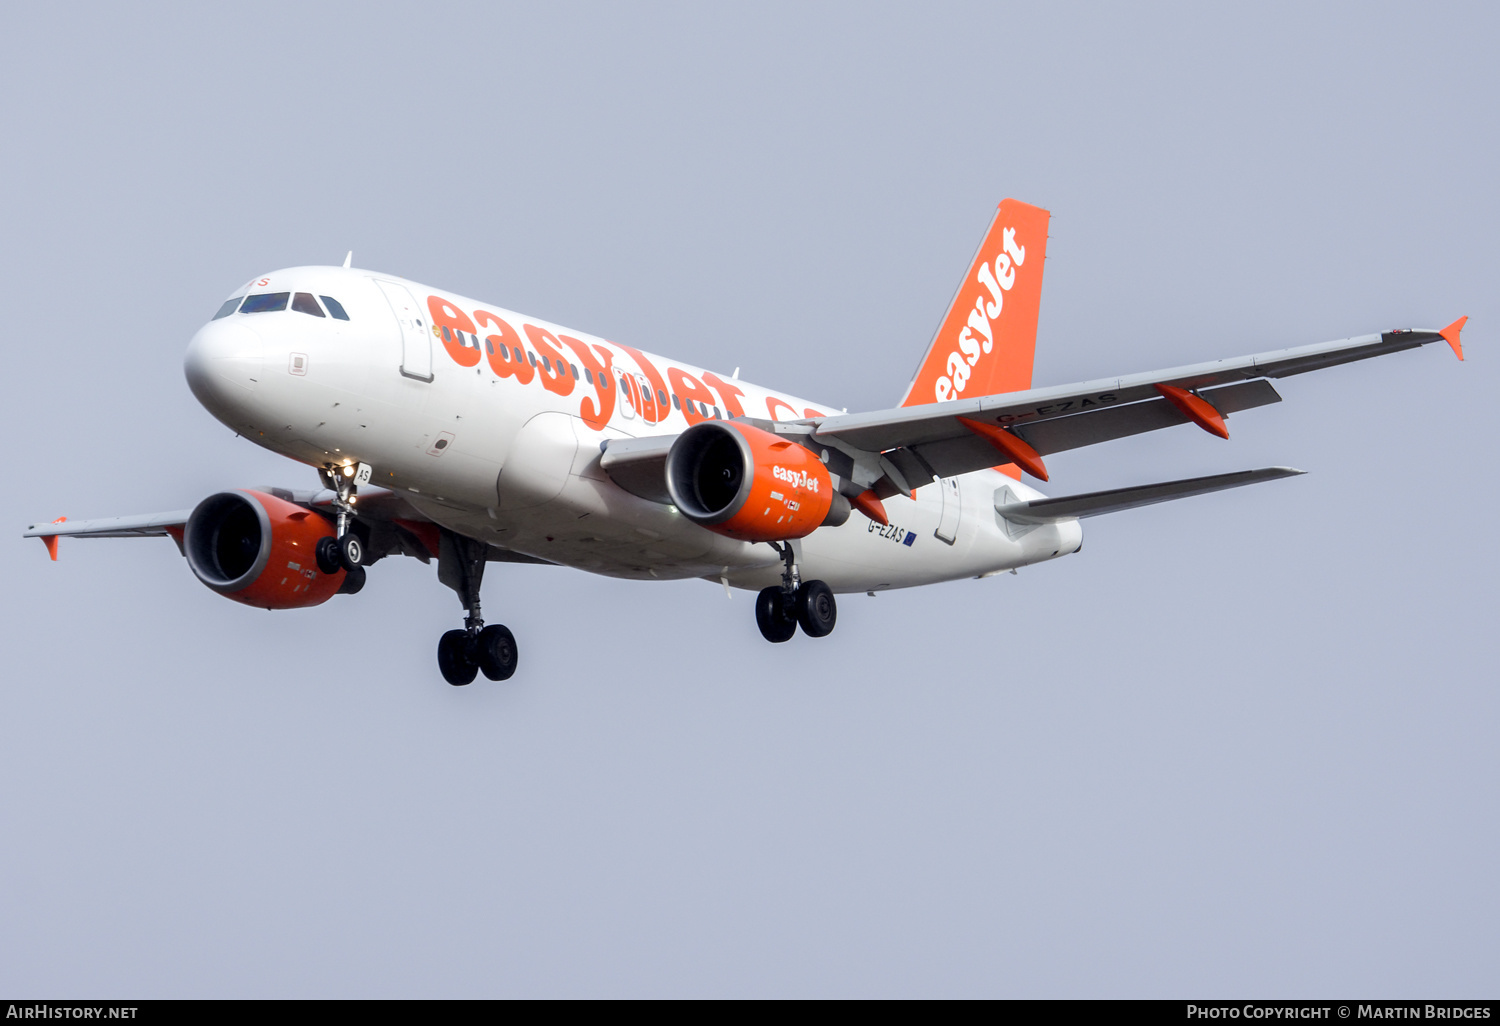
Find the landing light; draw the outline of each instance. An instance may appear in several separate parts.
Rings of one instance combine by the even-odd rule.
[[[352,477],[354,474],[354,469],[351,465],[346,465],[343,469],[344,476],[348,477]]]

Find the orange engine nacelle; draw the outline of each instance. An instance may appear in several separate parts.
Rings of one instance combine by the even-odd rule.
[[[193,574],[208,587],[228,598],[263,609],[288,609],[318,605],[337,593],[346,576],[342,569],[331,575],[319,571],[314,551],[319,539],[336,536],[335,528],[323,517],[303,507],[255,490],[232,490],[211,495],[196,506],[185,525],[183,550]]]
[[[797,443],[750,425],[708,420],[686,430],[670,448],[665,469],[668,490],[677,508],[689,519],[720,534],[748,541],[782,541],[804,537],[825,524],[836,526],[848,518],[849,502],[835,492],[828,470],[814,453]]]

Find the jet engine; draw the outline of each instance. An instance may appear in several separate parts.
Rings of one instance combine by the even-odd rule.
[[[331,575],[319,570],[314,550],[320,539],[335,537],[335,528],[324,517],[301,506],[258,491],[238,490],[214,493],[196,506],[185,525],[183,550],[194,576],[214,591],[236,601],[265,609],[288,609],[319,605],[339,591],[346,575],[342,568]]]
[[[723,535],[747,541],[782,541],[804,537],[823,525],[841,525],[850,515],[849,501],[836,492],[827,469],[814,453],[797,443],[750,425],[720,421],[706,421],[685,430],[672,445],[666,459],[665,474],[669,493],[678,510],[690,520]]]

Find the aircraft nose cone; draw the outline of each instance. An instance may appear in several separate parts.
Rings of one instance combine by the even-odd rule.
[[[184,362],[185,377],[194,395],[206,408],[217,415],[233,415],[244,407],[255,391],[262,375],[262,340],[252,329],[234,319],[210,322],[198,331],[189,344]]]

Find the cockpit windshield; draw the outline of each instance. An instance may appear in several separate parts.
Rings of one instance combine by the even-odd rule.
[[[217,320],[231,315],[236,312],[247,314],[284,311],[288,309],[319,318],[330,317],[348,322],[350,318],[345,308],[339,301],[329,296],[317,296],[304,292],[277,292],[237,296],[225,301],[212,319]]]
[[[281,311],[286,309],[291,295],[288,291],[253,295],[248,296],[240,309],[241,314]]]
[[[322,318],[325,314],[312,294],[299,292],[295,294],[291,307],[294,311]]]

